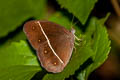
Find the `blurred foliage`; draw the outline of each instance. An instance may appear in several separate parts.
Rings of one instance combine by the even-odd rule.
[[[30,18],[34,17],[39,19],[39,18],[43,17],[43,16],[45,12],[45,2],[47,1],[43,0],[9,0],[11,1],[5,0],[0,0],[0,25],[1,23],[0,28],[0,33],[1,31],[0,36],[1,37],[6,36],[9,32],[13,31],[22,24],[23,24],[24,21]]]
[[[80,20],[82,24],[85,24],[90,13],[94,6],[97,1],[98,0],[73,0],[75,1],[71,0],[63,0],[65,1],[61,0],[57,0],[59,4],[60,4],[62,8],[66,8],[66,9]]]
[[[47,1],[45,0],[27,0],[23,1],[23,0],[19,1],[13,0],[8,1],[4,0],[0,0],[0,17],[1,19],[0,24],[1,22],[0,29],[0,73],[0,80],[30,80],[33,76],[33,80],[36,80],[35,74],[39,72],[39,73],[43,73],[44,69],[41,68],[36,55],[29,44],[28,42],[27,44],[26,38],[22,30],[23,30],[21,25],[23,25],[25,21],[32,18],[35,19],[43,19],[46,15],[48,12],[45,11],[47,7]],[[72,22],[68,16],[64,15],[63,11],[55,12],[47,20],[52,21],[63,26],[68,29],[74,28],[76,32],[75,35],[83,41],[80,42],[76,41],[76,42],[80,44],[81,45],[75,45],[75,50],[70,61],[63,71],[60,73],[55,74],[46,72],[44,75],[38,75],[39,79],[43,77],[43,80],[64,80],[65,78],[69,78],[69,76],[75,75],[77,79],[81,80],[85,80],[87,79],[89,74],[102,64],[106,59],[110,50],[110,40],[108,39],[108,35],[106,29],[104,25],[106,18],[100,19],[98,19],[93,16],[89,16],[89,15],[93,8],[96,2],[96,0],[91,0],[93,1],[87,0],[78,0],[74,1],[70,0],[66,0],[62,1],[58,0],[57,1],[60,5],[62,7],[69,11],[70,12],[65,12],[69,15],[71,14],[77,18],[79,18],[76,20],[80,22],[79,23],[71,25]],[[59,8],[62,10],[64,9]],[[75,22],[74,19],[73,22]]]

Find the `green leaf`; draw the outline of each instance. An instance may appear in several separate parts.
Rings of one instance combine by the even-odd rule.
[[[94,6],[97,1],[98,0],[57,0],[58,2],[61,6],[61,7],[65,8],[71,13],[75,16],[80,20],[82,24],[85,24],[89,15],[92,10]]]
[[[4,46],[8,46],[9,45],[13,42],[19,42],[21,40],[26,40],[26,37],[23,31],[24,30],[19,30],[21,31],[17,31],[17,33],[8,34],[10,35],[0,39],[0,47]],[[16,32],[16,31],[15,30],[15,32]]]
[[[92,26],[95,26],[96,30],[94,33],[93,37],[94,35],[93,41],[94,39],[94,41],[92,45],[93,51],[95,52],[95,56],[94,54],[93,59],[94,63],[88,68],[87,73],[88,74],[89,74],[98,67],[107,59],[109,51],[110,51],[110,39],[109,41],[107,31],[105,27],[105,26],[100,23],[102,22],[96,19],[95,18],[93,23],[94,23],[96,24]]]
[[[85,80],[85,75],[86,73],[84,69],[83,72],[82,70],[80,74],[78,74],[77,79],[80,80]]]
[[[33,54],[28,45],[27,42],[23,41],[19,41],[21,42],[14,42],[9,45],[0,46],[0,72],[3,72],[1,73],[0,74],[0,80],[11,80],[9,79],[14,80],[29,80],[33,75],[34,77],[35,73],[39,72],[41,69],[38,62],[37,61],[36,56]]]
[[[63,71],[60,73],[55,74],[49,73],[48,73],[44,76],[43,80],[64,80],[64,79],[69,77],[69,76],[74,74],[76,70],[78,70],[83,63],[89,58],[93,55],[93,53],[90,48],[91,47],[87,46],[87,43],[84,43],[87,41],[83,41],[83,42],[79,44],[82,46],[75,46],[76,50],[75,48],[76,51],[73,52],[72,57],[70,61]],[[66,29],[67,28],[71,27],[68,25],[70,23],[68,19],[67,21],[67,18],[62,15],[61,15],[58,13],[51,18],[50,19],[50,20],[62,25],[63,27],[65,24]],[[79,33],[80,33],[80,30],[78,29],[77,28],[76,32]],[[60,23],[63,22],[65,23]],[[81,34],[77,34],[79,35]]]
[[[4,37],[5,36],[10,32],[11,32],[16,29],[16,28],[22,24],[23,24],[24,21],[32,17],[39,18],[40,18],[44,15],[45,9],[45,4],[46,0],[8,0],[10,1],[6,0],[0,0],[0,30],[1,34],[0,32],[0,37]]]
[[[36,73],[36,72],[40,71],[40,67],[38,66],[22,65],[18,65],[10,67],[9,67],[1,69],[0,68],[0,72],[3,72],[1,73],[0,74],[0,80],[30,80]]]
[[[93,58],[93,62],[89,67],[85,69],[85,78],[87,79],[89,74],[93,71],[98,67],[107,59],[109,51],[110,51],[110,41],[108,37],[107,31],[104,25],[103,26],[103,21],[101,21],[105,19],[103,19],[99,20],[95,18],[92,18],[89,23],[88,27],[86,31],[87,39],[86,37],[87,41],[88,42],[92,43],[90,45],[94,53]],[[84,74],[82,73],[78,74],[80,75]],[[84,80],[79,78],[78,78],[80,80]],[[80,77],[82,76],[77,76]]]

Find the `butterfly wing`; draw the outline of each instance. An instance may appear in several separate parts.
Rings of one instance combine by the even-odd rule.
[[[61,26],[57,24],[47,21],[40,21],[39,22],[41,25],[49,40],[52,47],[56,53],[59,56],[57,57],[55,55],[48,44],[48,43],[40,28],[40,25],[37,23],[35,23],[39,21],[31,21],[33,22],[27,22],[29,23],[25,24],[24,31],[26,34],[29,40],[32,45],[37,51],[37,55],[41,63],[41,64],[47,71],[55,73],[60,72],[62,71],[69,61],[71,56],[74,45],[74,34],[68,30]],[[59,57],[62,61],[64,62],[62,64],[59,59],[58,58]],[[40,39],[40,43],[39,41]]]

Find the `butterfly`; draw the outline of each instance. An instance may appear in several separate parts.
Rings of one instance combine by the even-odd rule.
[[[48,72],[57,73],[58,73],[64,70],[64,69],[68,63],[71,57],[74,46],[75,37],[74,35],[75,31],[74,29],[70,30],[69,30],[58,24],[48,21],[36,20],[32,20],[34,21],[29,21],[24,24],[23,30],[25,34],[26,35],[28,40],[34,49],[36,50],[37,56],[40,62],[42,67],[46,69]]]

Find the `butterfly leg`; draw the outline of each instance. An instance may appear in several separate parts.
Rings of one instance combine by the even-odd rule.
[[[83,40],[74,35],[76,40],[81,41]]]

